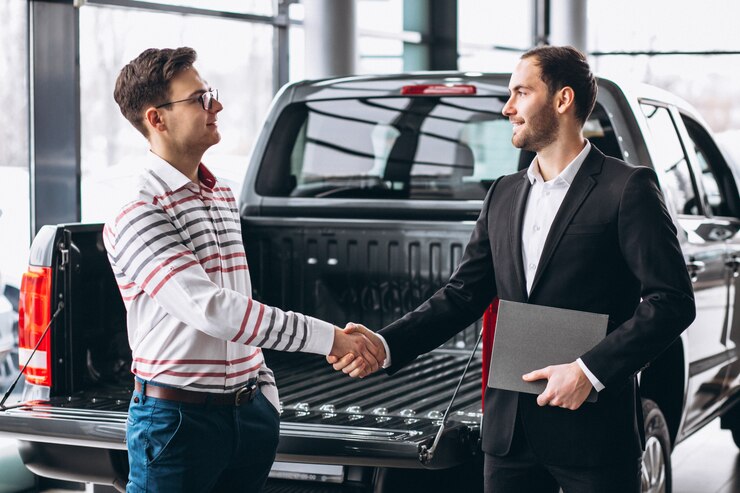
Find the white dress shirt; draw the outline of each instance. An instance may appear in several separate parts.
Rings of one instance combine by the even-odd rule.
[[[577,173],[581,167],[592,147],[587,140],[585,147],[566,167],[558,176],[548,181],[544,180],[539,170],[538,157],[534,158],[527,171],[526,177],[532,186],[528,198],[525,210],[522,229],[522,260],[525,273],[527,293],[530,293],[540,260],[544,245],[555,217]],[[589,380],[597,391],[603,390],[604,386],[585,365],[579,357],[577,362]]]

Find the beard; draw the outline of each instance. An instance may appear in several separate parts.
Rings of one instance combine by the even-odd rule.
[[[559,127],[559,122],[557,118],[555,109],[547,103],[532,117],[528,118],[526,124],[527,128],[517,133],[512,136],[512,144],[517,148],[533,152],[538,152],[556,140]]]

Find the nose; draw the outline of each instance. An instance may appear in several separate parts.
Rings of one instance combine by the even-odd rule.
[[[209,111],[213,113],[217,113],[223,110],[223,105],[219,100],[213,99],[212,102],[211,108]]]
[[[512,101],[513,97],[510,96],[503,108],[501,113],[505,116],[510,116],[516,113],[515,112],[514,106]]]

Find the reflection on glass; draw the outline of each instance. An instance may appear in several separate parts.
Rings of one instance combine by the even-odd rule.
[[[500,114],[506,99],[498,97],[425,96],[421,97],[378,97],[315,101],[293,104],[276,125],[281,131],[269,143],[266,155],[270,162],[270,170],[260,175],[257,187],[259,193],[270,196],[330,198],[468,200],[482,199],[493,180],[527,166],[533,156],[523,153],[511,145],[512,125]],[[606,152],[619,157],[619,146],[603,109],[598,105],[592,116],[588,138]]]
[[[696,215],[700,213],[695,191],[689,167],[673,121],[667,109],[646,104],[641,104],[642,109],[647,119],[649,128],[655,143],[655,154],[654,165],[668,186],[664,187],[664,191],[674,205],[677,213],[681,214]]]

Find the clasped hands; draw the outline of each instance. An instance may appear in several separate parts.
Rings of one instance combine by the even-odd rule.
[[[361,324],[349,323],[343,329],[335,328],[334,342],[331,351],[326,358],[328,363],[333,365],[334,369],[354,377],[362,378],[378,370],[386,359],[385,347],[376,334]]]

